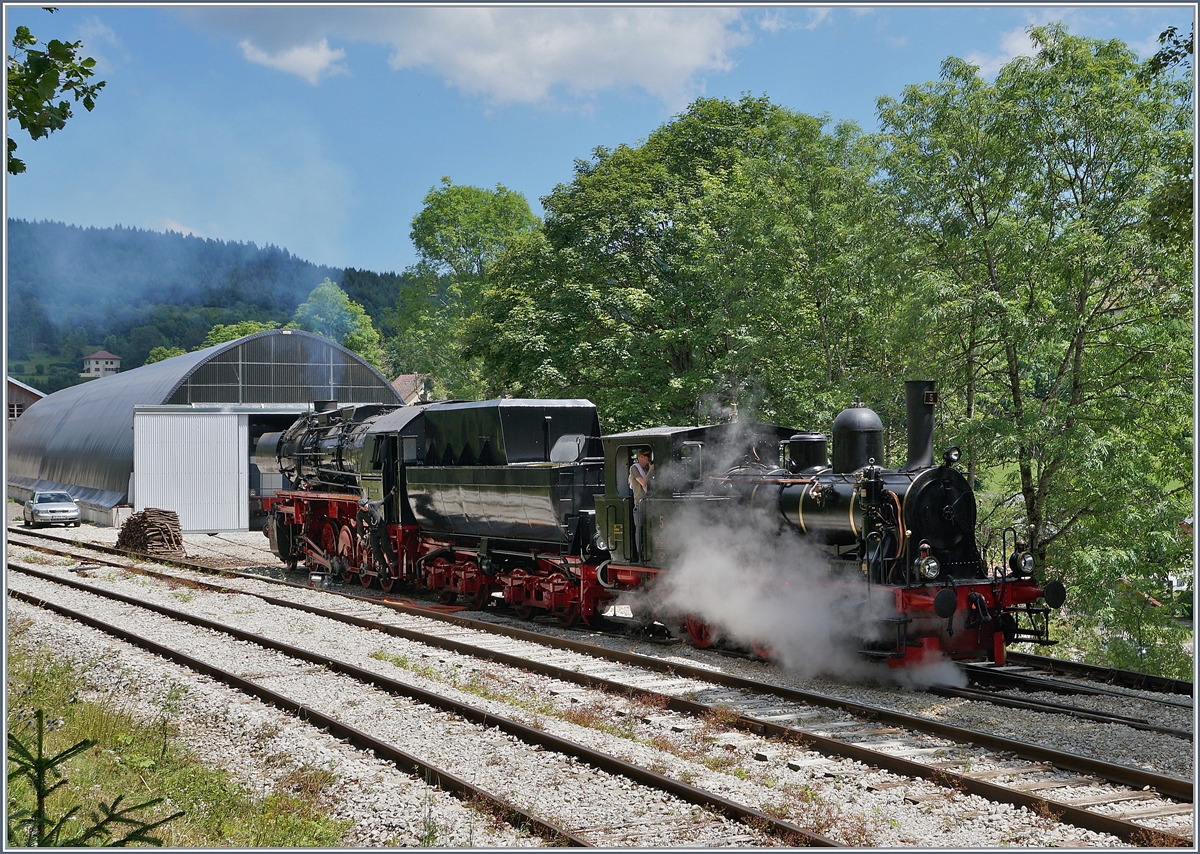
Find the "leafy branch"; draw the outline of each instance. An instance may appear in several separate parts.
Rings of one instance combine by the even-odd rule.
[[[39,42],[27,26],[18,26],[12,41],[12,51],[7,58],[7,120],[15,119],[34,141],[64,127],[71,114],[71,102],[62,97],[70,94],[90,112],[94,107],[99,91],[106,85],[104,81],[89,83],[88,79],[94,76],[95,59],[78,57],[83,42],[65,42],[55,39],[50,40],[42,51],[33,48]],[[15,156],[17,142],[9,136],[7,147],[7,169],[10,174],[19,174],[27,171],[24,162]],[[52,13],[57,10],[48,6],[47,11]]]

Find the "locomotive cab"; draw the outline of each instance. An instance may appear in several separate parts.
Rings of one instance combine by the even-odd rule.
[[[669,563],[667,533],[697,514],[741,499],[728,488],[729,470],[764,472],[781,470],[781,449],[796,431],[770,424],[745,422],[693,427],[661,427],[604,436],[605,493],[596,499],[596,548],[608,552],[613,562],[644,567],[649,575],[662,569]],[[653,467],[650,490],[637,509],[628,484],[629,471],[638,449],[649,448]]]

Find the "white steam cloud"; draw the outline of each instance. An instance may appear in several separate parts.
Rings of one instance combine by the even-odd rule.
[[[698,616],[729,642],[745,647],[755,643],[771,649],[773,660],[786,669],[803,677],[822,675],[852,680],[869,679],[876,669],[858,654],[863,635],[875,625],[869,617],[865,585],[832,582],[822,553],[764,513],[719,522],[698,511],[688,518],[678,519],[665,546],[673,558],[654,589],[655,612],[670,620],[690,615]]]
[[[835,574],[830,571],[827,552],[786,524],[773,509],[739,510],[723,501],[713,513],[714,502],[697,502],[705,506],[672,518],[672,525],[655,547],[671,555],[667,568],[652,589],[650,599],[653,615],[671,627],[680,625],[688,614],[700,618],[732,645],[748,648],[755,645],[770,649],[773,663],[802,678],[825,676],[848,682],[888,682],[914,687],[936,684],[964,684],[963,676],[948,660],[917,668],[893,669],[859,654],[866,641],[892,639],[892,629],[879,621],[895,615],[892,589],[876,585],[869,590],[853,561]],[[635,613],[645,610],[644,597],[640,594],[618,603],[631,605]]]

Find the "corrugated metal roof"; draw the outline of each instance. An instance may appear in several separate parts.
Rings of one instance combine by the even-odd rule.
[[[7,377],[7,382],[14,385],[22,390],[39,398],[45,398],[45,393],[22,382],[10,376]]]
[[[368,403],[401,403],[387,379],[356,354],[327,339],[302,331],[270,330],[61,390],[42,399],[13,424],[8,437],[8,472],[10,484],[48,483],[76,494],[103,494],[111,506],[124,502],[133,465],[133,410],[136,405],[188,404],[193,403],[292,404],[324,399]]]

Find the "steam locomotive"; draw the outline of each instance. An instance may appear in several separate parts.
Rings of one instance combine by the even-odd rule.
[[[1001,544],[1009,565],[988,568],[975,540],[976,502],[971,486],[955,466],[960,452],[951,447],[937,466],[933,460],[934,383],[907,382],[908,459],[904,468],[883,469],[883,426],[877,414],[860,404],[843,411],[832,424],[832,462],[824,435],[767,424],[737,422],[698,427],[663,427],[601,436],[596,406],[585,400],[502,399],[478,402],[443,402],[397,407],[320,402],[284,432],[263,434],[254,451],[259,470],[281,473],[291,486],[264,501],[268,514],[265,530],[274,553],[288,565],[391,591],[399,584],[428,588],[447,606],[461,599],[478,610],[501,598],[522,619],[552,613],[563,626],[595,623],[615,602],[638,602],[643,620],[659,620],[700,647],[712,646],[721,632],[713,614],[656,612],[656,590],[668,574],[679,571],[680,539],[711,524],[752,529],[751,521],[768,519],[776,537],[789,532],[812,544],[820,556],[821,576],[797,575],[790,583],[824,587],[861,603],[859,652],[898,667],[953,658],[1004,661],[1006,643],[1049,643],[1048,615],[1066,600],[1061,582],[1037,583],[1033,559],[1010,528]],[[643,448],[652,453],[651,491],[636,507],[629,486],[629,468]],[[740,639],[766,657],[780,638]]]

